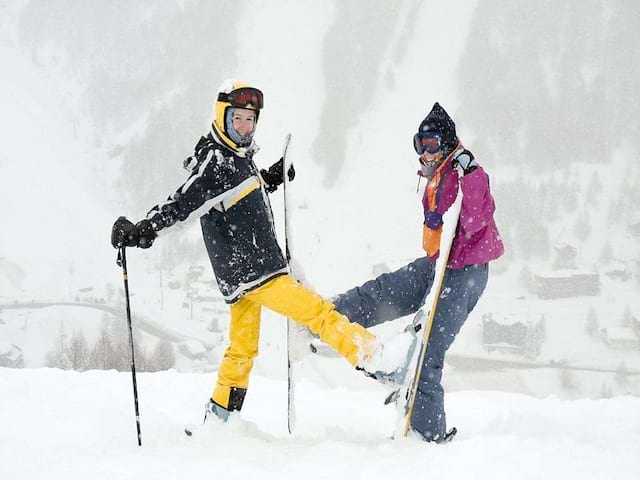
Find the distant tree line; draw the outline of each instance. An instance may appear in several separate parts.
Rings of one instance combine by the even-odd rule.
[[[93,347],[89,345],[82,331],[76,330],[68,339],[61,322],[60,330],[53,347],[47,354],[46,363],[48,367],[79,371],[92,370],[107,370],[130,371],[131,349],[126,325],[122,322],[105,315],[100,333]],[[152,372],[174,368],[176,359],[173,346],[170,341],[160,340],[150,352],[142,348],[136,338],[137,336],[134,331],[134,346],[136,370],[142,372]]]

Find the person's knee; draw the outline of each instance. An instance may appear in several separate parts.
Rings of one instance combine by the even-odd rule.
[[[412,262],[410,265],[410,271],[415,272],[415,275],[421,278],[426,282],[429,283],[432,281],[435,274],[434,269],[434,263],[427,257],[420,257]]]

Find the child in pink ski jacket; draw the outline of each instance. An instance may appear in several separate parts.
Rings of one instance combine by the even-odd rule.
[[[422,201],[424,209],[423,230],[423,245],[426,255],[394,272],[384,274],[333,298],[336,309],[353,321],[368,328],[381,323],[415,313],[422,305],[433,284],[435,261],[438,257],[443,223],[443,215],[451,207],[460,189],[463,195],[460,215],[446,269],[443,286],[434,317],[427,351],[420,376],[411,422],[411,429],[425,440],[439,443],[448,441],[456,434],[456,428],[447,431],[444,407],[444,393],[441,382],[445,354],[485,289],[488,278],[488,263],[505,253],[494,218],[495,206],[490,190],[488,176],[469,150],[465,149],[457,138],[454,122],[439,104],[435,103],[427,117],[422,121],[414,138],[414,144],[421,166],[418,174],[428,181]],[[457,166],[462,169],[465,175],[459,176]]]

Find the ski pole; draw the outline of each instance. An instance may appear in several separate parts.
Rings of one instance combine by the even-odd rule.
[[[118,252],[117,264],[122,267],[126,304],[126,312],[128,325],[131,355],[131,360],[130,364],[132,376],[134,401],[135,412],[137,432],[138,445],[142,446],[141,435],[141,429],[138,402],[137,386],[135,365],[134,348],[130,307],[130,300],[128,284],[128,278],[126,262],[126,246],[121,246]]]

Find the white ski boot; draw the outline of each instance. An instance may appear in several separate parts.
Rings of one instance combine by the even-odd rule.
[[[379,343],[373,354],[362,359],[357,368],[361,370],[368,376],[384,384],[402,385],[405,379],[410,361],[412,357],[417,344],[417,337],[414,330],[410,328],[401,333],[384,341]]]
[[[206,425],[214,421],[221,422],[227,422],[229,418],[230,412],[216,404],[210,399],[205,405],[205,415],[202,424],[196,425],[190,425],[185,428],[184,431],[187,436],[191,436]]]

